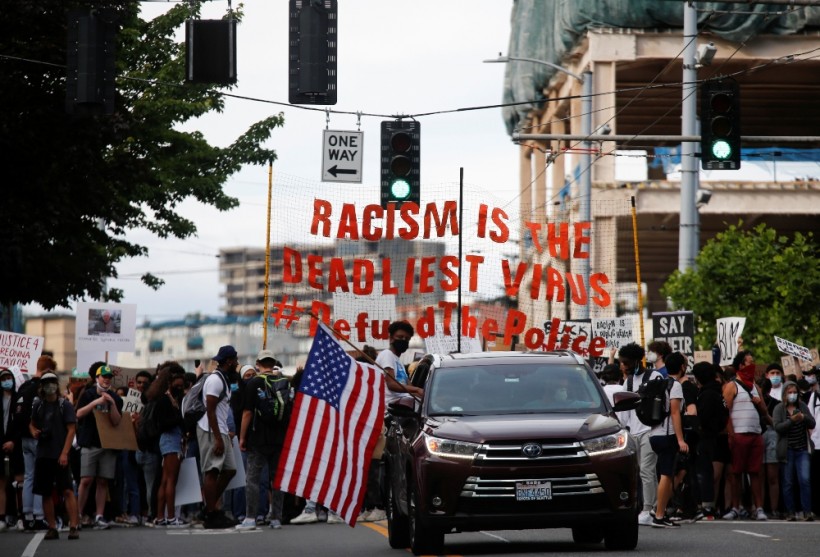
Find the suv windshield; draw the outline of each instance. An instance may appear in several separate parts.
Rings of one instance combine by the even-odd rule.
[[[582,365],[557,366],[553,364],[542,366],[530,363],[526,365],[519,364],[442,367],[435,370],[426,395],[429,415],[458,414],[478,414],[564,412],[602,413],[606,411],[600,390],[593,375]]]

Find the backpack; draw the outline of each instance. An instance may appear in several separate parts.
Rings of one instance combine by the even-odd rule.
[[[257,387],[256,395],[258,399],[255,405],[254,422],[254,430],[258,421],[265,426],[273,426],[282,421],[286,414],[286,410],[289,400],[289,392],[290,386],[288,377],[279,377],[271,375],[263,374],[258,377],[264,380],[264,388]]]
[[[636,415],[639,421],[645,425],[650,426],[656,426],[661,424],[669,415],[669,404],[670,392],[675,379],[671,378],[664,379],[663,377],[642,382],[637,391],[641,398],[639,403],[635,410]]]
[[[161,435],[159,423],[156,413],[156,409],[158,405],[158,400],[152,400],[147,403],[142,410],[141,417],[137,431],[137,440],[140,450],[144,451],[148,451],[155,447]]]
[[[188,391],[183,398],[181,406],[181,410],[183,417],[183,432],[189,434],[193,434],[196,430],[197,423],[206,413],[206,408],[203,393],[204,384],[210,374],[202,374],[198,380]],[[223,383],[223,389],[219,397],[220,402],[227,396],[228,388],[227,382],[220,371],[212,372],[218,374]]]

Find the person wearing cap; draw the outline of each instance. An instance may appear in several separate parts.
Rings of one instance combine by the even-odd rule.
[[[41,376],[39,395],[34,401],[29,429],[32,435],[37,441],[37,457],[35,465],[34,492],[42,496],[45,518],[48,524],[48,530],[44,539],[55,540],[59,538],[56,522],[54,501],[51,495],[55,488],[63,498],[68,516],[70,529],[68,539],[79,539],[78,523],[79,515],[73,488],[73,480],[69,460],[69,455],[76,428],[76,417],[73,405],[59,394],[59,382],[56,374],[48,372]]]
[[[227,485],[236,473],[236,462],[229,436],[228,417],[230,413],[228,376],[236,371],[238,363],[238,356],[234,346],[227,345],[221,347],[218,352],[212,359],[217,362],[217,367],[205,380],[202,391],[207,413],[198,421],[196,431],[200,454],[201,471],[203,478],[203,492],[205,503],[205,513],[204,528],[209,529],[226,528],[234,526],[236,522],[228,517],[216,507]]]
[[[9,478],[13,474],[12,470],[20,466],[19,462],[12,468],[11,461],[17,454],[22,461],[22,453],[19,449],[21,442],[20,424],[15,418],[13,408],[16,398],[15,382],[12,370],[3,367],[0,371],[0,456],[5,462],[4,466],[0,462],[0,532],[7,529],[6,512],[6,485]]]
[[[79,427],[78,444],[81,448],[81,465],[79,491],[79,509],[84,509],[92,484],[96,480],[96,491],[95,495],[96,515],[93,525],[93,529],[106,529],[111,527],[104,517],[105,505],[109,481],[115,479],[117,454],[115,450],[102,448],[97,422],[97,414],[102,419],[107,419],[111,425],[116,427],[121,420],[123,401],[111,388],[114,372],[108,365],[99,365],[94,372],[96,382],[84,390],[78,400],[76,413]]]
[[[246,476],[246,501],[245,518],[236,528],[240,530],[249,530],[265,524],[264,515],[259,507],[260,491],[260,478],[266,465],[269,475],[262,484],[267,488],[271,488],[287,430],[290,402],[290,380],[281,373],[281,366],[269,349],[258,352],[256,364],[259,374],[245,385],[240,432],[240,447],[247,459]],[[270,527],[275,529],[282,528],[284,495],[280,490],[271,489]]]
[[[33,493],[34,479],[34,472],[37,450],[37,440],[33,438],[27,426],[31,419],[31,411],[34,399],[38,396],[40,379],[43,374],[48,372],[55,373],[58,366],[54,358],[48,355],[43,355],[38,358],[34,375],[18,389],[16,402],[14,408],[14,418],[16,423],[20,424],[21,440],[20,455],[15,459],[21,466],[15,468],[15,478],[22,496],[17,500],[22,499],[22,516],[17,525],[18,530],[30,531],[47,529],[42,504],[42,497]]]

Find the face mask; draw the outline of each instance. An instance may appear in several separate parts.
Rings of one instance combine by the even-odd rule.
[[[14,384],[14,379],[9,379],[11,380],[4,380],[0,382],[0,386],[3,389],[7,390],[11,390]]]
[[[646,361],[649,363],[653,363],[653,364],[657,361],[658,357],[659,356],[655,353],[650,351],[646,353]]]
[[[568,396],[566,388],[561,388],[556,391],[556,397],[555,395],[556,400],[561,401],[566,401]]]
[[[171,390],[171,394],[176,398],[182,398],[184,394],[184,388],[182,387],[172,387]]]
[[[238,391],[239,385],[236,383],[232,383],[231,385],[230,383],[230,388],[231,392],[235,392]]]
[[[402,339],[393,340],[392,345],[396,353],[401,354],[405,352],[409,347],[409,341]]]
[[[48,395],[52,395],[57,393],[58,389],[58,385],[51,383],[49,383],[42,386],[44,394]]]
[[[788,402],[792,403],[796,402],[798,397],[797,393],[789,393],[787,396],[787,398]]]
[[[782,384],[782,377],[778,375],[774,375],[769,378],[771,382],[773,387],[776,387]]]
[[[813,385],[817,383],[817,379],[815,375],[807,375],[805,376],[804,377],[809,385]]]

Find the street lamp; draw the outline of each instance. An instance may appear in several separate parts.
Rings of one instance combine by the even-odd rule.
[[[512,61],[528,62],[547,66],[555,70],[566,74],[574,78],[582,84],[582,135],[589,137],[592,133],[592,71],[585,71],[581,76],[561,66],[548,61],[522,57],[504,56],[499,52],[499,58],[484,60],[485,63],[508,63]],[[581,167],[580,184],[580,215],[583,222],[591,222],[591,144],[588,139],[583,141],[583,152],[580,158]],[[590,259],[589,257],[580,259],[581,273],[588,288],[590,276]],[[589,304],[590,300],[588,292],[586,304],[582,306],[579,318],[587,320],[590,316]]]

